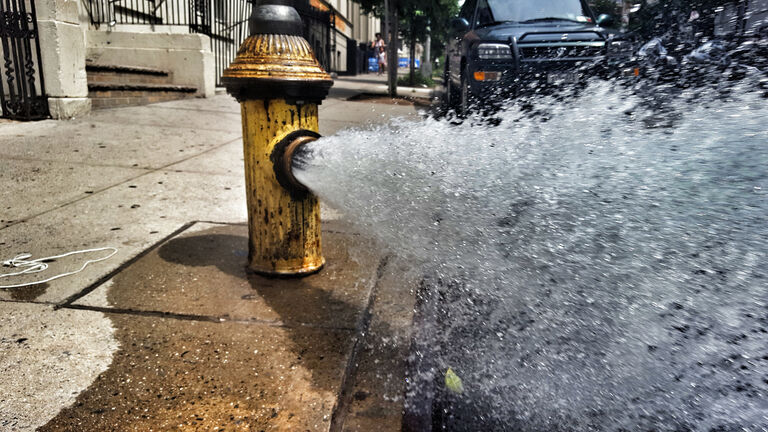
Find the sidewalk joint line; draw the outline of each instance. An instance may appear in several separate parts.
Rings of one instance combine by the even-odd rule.
[[[166,124],[162,125],[156,124],[132,123],[132,126],[138,126],[158,128],[178,129],[189,130],[200,130],[218,132],[232,132],[232,130],[238,130],[231,128],[227,129],[207,128],[199,127],[191,128],[188,126],[178,126]],[[111,121],[99,120],[94,120],[94,122],[98,123],[118,125],[125,125],[124,122]]]
[[[157,168],[148,169],[144,172],[135,176],[126,179],[122,181],[100,189],[94,190],[92,194],[88,194],[65,203],[57,205],[41,212],[15,220],[11,223],[4,226],[0,227],[0,231],[28,221],[56,210],[58,210],[79,202],[83,200],[88,199],[100,194],[105,191],[131,182],[144,176],[167,170],[171,166],[185,162],[193,158],[209,153],[234,142],[241,139],[243,137],[238,137],[233,139],[212,147],[194,155],[190,155],[184,158],[162,166]]]
[[[344,428],[347,412],[352,401],[358,366],[358,359],[365,337],[368,332],[373,314],[372,311],[380,286],[386,268],[392,256],[388,254],[382,257],[377,267],[375,281],[371,288],[367,304],[358,322],[353,339],[353,346],[345,368],[338,396],[338,401],[332,412],[329,432],[341,432]]]
[[[41,301],[29,300],[6,299],[0,299],[0,303],[15,303],[34,304],[46,306],[54,306],[54,307],[58,304],[54,302]]]
[[[59,308],[90,311],[108,314],[115,314],[165,318],[180,320],[210,322],[218,323],[223,321],[218,317],[194,314],[189,314],[168,312],[153,310],[139,310],[123,308],[118,308],[95,306],[75,304],[67,304],[59,307]]]
[[[287,329],[303,327],[319,330],[324,330],[352,332],[356,330],[351,327],[326,326],[321,324],[306,323],[296,322],[298,323],[275,320],[253,319],[235,319],[225,316],[215,316],[151,310],[143,310],[86,305],[76,304],[67,304],[54,309],[55,310],[61,309],[78,310],[97,312],[106,314],[127,315],[191,321],[217,323],[231,323],[245,325],[261,325],[271,327],[287,328]]]
[[[248,226],[248,222],[225,222],[209,220],[197,220],[194,222],[199,223],[212,224],[216,225],[235,226]]]
[[[144,107],[156,109],[168,109],[186,111],[206,112],[221,113],[236,115],[240,115],[241,113],[239,109],[235,111],[228,111],[208,109],[195,109],[189,108],[175,107],[153,106],[148,105]]]
[[[0,154],[0,158],[10,160],[36,162],[48,162],[83,166],[87,166],[107,168],[120,168],[136,170],[152,170],[155,168],[149,167],[131,166],[115,164],[103,164],[95,162],[94,163],[81,161],[63,161],[59,159],[51,159],[39,158],[5,154]]]
[[[134,263],[167,241],[185,231],[194,225],[197,221],[192,221],[184,224],[180,227],[142,251],[103,276],[82,290],[68,297],[62,302],[53,308],[58,309],[63,307],[78,306],[72,304],[76,301],[84,297]]]

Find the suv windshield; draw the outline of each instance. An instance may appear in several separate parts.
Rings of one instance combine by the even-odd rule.
[[[478,9],[483,9],[483,5],[488,9],[484,11],[477,10],[479,15],[485,12],[487,18],[479,21],[486,21],[499,22],[506,21],[521,22],[541,20],[565,20],[581,22],[592,22],[588,12],[584,9],[580,0],[544,0],[528,1],[506,0],[481,0]]]

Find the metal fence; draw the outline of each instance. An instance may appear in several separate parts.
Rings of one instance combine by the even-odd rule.
[[[127,24],[132,25],[148,25],[154,28],[169,26],[178,26],[187,27],[190,32],[204,34],[210,37],[212,51],[215,58],[216,84],[221,86],[221,76],[224,70],[235,57],[239,46],[248,35],[248,21],[253,2],[244,0],[86,0],[84,3],[93,26],[97,28],[103,25],[111,26]],[[318,10],[310,6],[307,0],[299,0],[295,6],[304,23],[304,36],[312,46],[320,63],[329,71],[331,46],[330,38],[332,21],[330,12]]]
[[[30,120],[48,117],[48,108],[41,66],[41,58],[35,9],[33,0],[7,0],[0,2],[0,51],[2,58],[0,85],[0,103],[3,117],[22,120]]]

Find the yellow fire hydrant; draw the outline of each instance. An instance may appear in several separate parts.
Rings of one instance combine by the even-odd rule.
[[[333,82],[317,61],[308,42],[302,37],[303,29],[302,21],[294,8],[286,5],[264,4],[255,7],[249,21],[249,36],[240,47],[236,58],[224,72],[222,80],[227,89],[241,104],[247,201],[249,224],[249,268],[257,273],[275,276],[304,275],[313,273],[321,269],[325,261],[322,254],[320,212],[317,197],[304,188],[298,187],[290,172],[290,155],[286,161],[285,154],[294,151],[299,146],[318,137],[318,105],[326,96]]]

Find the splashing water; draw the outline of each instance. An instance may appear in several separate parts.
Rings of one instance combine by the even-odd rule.
[[[668,107],[677,114],[673,127],[650,128],[647,120],[656,114],[642,111],[643,100],[611,83],[594,82],[577,98],[565,101],[541,100],[533,117],[513,105],[498,115],[502,123],[494,127],[470,120],[460,125],[433,119],[416,122],[394,120],[390,125],[363,130],[346,130],[311,144],[312,157],[296,176],[326,201],[414,264],[414,271],[432,277],[441,297],[437,363],[443,371],[450,367],[462,378],[464,391],[451,402],[456,413],[442,427],[449,430],[523,430],[527,431],[584,430],[768,430],[768,296],[766,262],[768,247],[768,110],[765,99],[744,89],[732,92],[729,100],[698,98],[695,104],[671,100]]]

